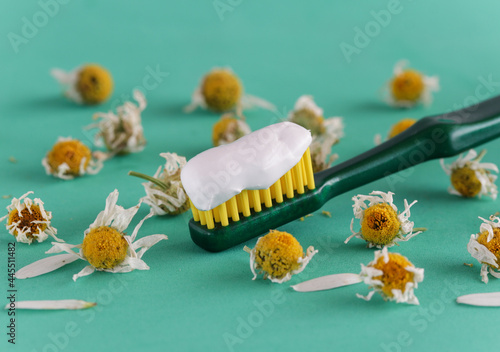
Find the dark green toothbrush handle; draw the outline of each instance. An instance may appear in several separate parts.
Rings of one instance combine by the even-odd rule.
[[[246,218],[242,217],[240,221],[232,222],[226,227],[218,225],[211,230],[191,219],[189,226],[191,237],[196,244],[209,251],[216,252],[230,248],[317,210],[330,199],[335,196],[429,160],[455,155],[500,136],[500,96],[461,110],[445,114],[423,118],[407,130],[384,143],[356,157],[331,168],[315,174],[316,188],[279,203],[274,203],[271,208],[267,208]]]

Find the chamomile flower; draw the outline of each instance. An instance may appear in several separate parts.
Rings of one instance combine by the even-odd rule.
[[[99,132],[95,136],[95,145],[100,146],[105,145],[109,152],[107,153],[98,153],[100,159],[106,159],[118,154],[123,154],[134,153],[142,151],[146,144],[146,140],[144,136],[141,115],[147,104],[144,95],[138,90],[134,90],[133,94],[134,98],[137,102],[137,105],[127,101],[123,105],[118,107],[116,114],[110,111],[106,113],[101,112],[94,114],[94,119],[101,119],[98,123],[87,126],[87,129],[98,128]]]
[[[99,160],[94,160],[90,149],[79,140],[68,137],[59,137],[56,143],[41,162],[44,167],[47,175],[51,174],[56,177],[66,180],[70,180],[77,176],[82,176],[85,174],[95,174],[99,172],[103,165]]]
[[[51,72],[52,76],[66,89],[65,94],[69,99],[80,104],[98,104],[107,100],[113,91],[113,82],[111,74],[104,67],[94,64],[88,64],[77,68],[69,72],[64,71],[60,69],[52,69]]]
[[[405,131],[412,126],[417,122],[417,120],[412,118],[405,118],[392,125],[392,126],[387,136],[387,140],[392,138],[401,133]],[[375,135],[375,145],[378,145],[382,143],[382,138],[380,134]]]
[[[380,248],[385,247],[390,247],[402,241],[407,241],[427,229],[421,228],[414,228],[414,223],[409,221],[410,213],[410,208],[418,201],[414,200],[410,205],[405,198],[404,203],[405,209],[402,213],[398,213],[397,207],[393,202],[393,197],[394,193],[390,192],[386,193],[379,191],[375,191],[367,195],[358,195],[351,198],[354,201],[353,210],[355,218],[360,220],[361,230],[357,232],[353,230],[354,217],[350,226],[352,235],[345,240],[346,244],[354,237],[365,240],[369,248],[374,247]]]
[[[129,175],[138,177],[150,181],[143,184],[146,194],[141,200],[150,206],[155,215],[177,215],[183,213],[189,209],[189,199],[181,183],[180,174],[182,169],[186,163],[186,158],[173,153],[161,153],[160,156],[166,159],[165,165],[159,167],[153,177],[139,173],[131,171]]]
[[[440,160],[442,168],[451,179],[452,186],[448,187],[448,193],[461,196],[468,198],[485,195],[490,197],[496,199],[498,192],[497,187],[494,182],[498,176],[492,175],[491,171],[499,172],[498,167],[492,163],[482,163],[480,162],[486,153],[485,149],[478,155],[476,151],[472,149],[464,156],[460,155],[458,159],[450,165],[446,165],[443,159]]]
[[[259,107],[273,111],[277,110],[274,105],[260,98],[244,93],[243,85],[240,80],[230,68],[218,68],[216,67],[206,74],[201,80],[199,85],[192,94],[192,103],[185,108],[185,112],[191,112],[200,107],[204,109],[209,109],[215,112],[223,112],[234,111],[241,117],[242,111],[254,107]]]
[[[229,113],[223,115],[220,120],[216,122],[213,127],[212,135],[212,139],[214,146],[224,145],[231,143],[240,138],[250,133],[251,130],[247,123],[242,119],[237,119],[233,114]]]
[[[477,234],[472,234],[469,242],[467,246],[467,249],[470,254],[482,264],[481,273],[482,281],[488,284],[488,272],[493,276],[500,279],[500,218],[494,216],[490,216],[490,221],[479,217],[483,222],[480,227],[480,232]]]
[[[374,260],[365,266],[361,263],[361,271],[360,276],[363,281],[373,289],[367,296],[357,295],[358,297],[369,301],[377,291],[385,300],[418,305],[420,303],[414,293],[414,289],[418,288],[418,283],[423,281],[424,277],[424,269],[417,268],[405,257],[397,253],[388,253],[386,246],[382,250],[376,251]]]
[[[142,260],[143,254],[151,247],[162,240],[166,240],[167,236],[160,234],[150,235],[136,240],[137,233],[145,220],[154,215],[152,211],[138,223],[130,236],[125,235],[125,231],[140,207],[140,203],[128,209],[116,205],[119,193],[116,189],[107,197],[105,209],[99,213],[95,220],[84,233],[83,243],[76,245],[53,242],[53,247],[46,252],[47,254],[66,252],[67,254],[46,258],[29,265],[36,274],[28,274],[32,270],[20,269],[27,274],[21,278],[32,277],[47,273],[74,261],[80,259],[89,263],[78,273],[72,276],[74,281],[81,277],[89,275],[96,271],[103,271],[113,273],[123,273],[138,270],[149,270],[149,266]]]
[[[244,250],[250,254],[250,267],[254,275],[253,280],[257,278],[258,273],[264,273],[264,279],[268,278],[273,282],[278,283],[282,283],[291,279],[292,275],[302,272],[312,258],[318,251],[311,246],[307,249],[305,256],[302,246],[290,233],[272,230],[266,235],[259,238],[254,249],[251,249],[245,246]]]
[[[314,101],[312,96],[308,95],[302,95],[296,102],[293,110],[289,113],[288,120],[297,124],[311,131],[312,139],[310,148],[313,170],[314,172],[318,172],[327,168],[338,158],[338,154],[331,154],[331,150],[332,146],[338,143],[343,135],[343,123],[341,117],[332,117],[325,119],[323,116],[323,110]]]
[[[44,209],[44,204],[39,198],[31,199],[27,196],[34,192],[30,191],[18,198],[13,198],[10,205],[7,208],[8,214],[0,218],[0,222],[7,219],[6,227],[10,234],[14,236],[18,242],[26,243],[30,244],[34,241],[42,242],[47,239],[49,235],[57,241],[62,241],[56,237],[57,231],[51,224],[52,214]]]
[[[388,104],[396,107],[409,108],[421,103],[427,106],[431,104],[432,100],[432,93],[439,91],[439,80],[437,76],[426,76],[415,70],[406,68],[410,62],[402,60],[397,62],[394,68],[394,76],[387,85],[385,95],[386,95],[385,99]]]

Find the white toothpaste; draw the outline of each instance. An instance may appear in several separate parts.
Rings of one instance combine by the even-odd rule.
[[[181,181],[186,192],[196,208],[204,211],[212,209],[230,199],[244,190],[266,189],[273,185],[276,181],[298,163],[309,146],[312,139],[310,132],[299,125],[289,122],[282,122],[258,130],[237,140],[232,143],[207,150],[195,156],[183,168],[181,174]]]

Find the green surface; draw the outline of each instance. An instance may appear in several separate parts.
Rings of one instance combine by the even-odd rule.
[[[181,113],[200,77],[213,66],[231,66],[244,82],[246,91],[274,102],[284,116],[301,94],[312,94],[327,116],[344,116],[346,137],[335,148],[342,162],[372,148],[374,133],[386,134],[391,124],[404,117],[421,117],[448,111],[500,93],[498,2],[491,0],[477,4],[461,2],[402,1],[390,20],[347,62],[340,47],[343,42],[353,45],[357,28],[370,27],[375,15],[393,2],[335,3],[330,1],[273,3],[242,1],[223,14],[221,20],[211,0],[197,3],[90,1],[69,1],[15,51],[9,40],[9,33],[22,34],[24,16],[31,22],[41,9],[39,2],[3,2],[0,13],[1,63],[0,195],[20,196],[30,189],[45,202],[46,208],[54,213],[53,225],[68,243],[81,243],[83,232],[103,208],[106,196],[116,188],[120,191],[119,204],[130,208],[145,193],[138,179],[126,175],[129,170],[152,174],[162,162],[159,152],[176,152],[189,158],[211,146],[210,128],[219,116],[200,111],[189,116]],[[296,221],[280,228],[293,233],[304,246],[313,245],[320,251],[304,272],[283,285],[252,279],[247,256],[241,247],[214,254],[198,248],[189,238],[188,215],[171,218],[154,218],[145,222],[139,236],[162,232],[170,237],[149,250],[144,257],[152,270],[125,274],[95,273],[74,283],[70,277],[85,265],[79,261],[45,276],[16,282],[18,300],[78,298],[98,302],[98,306],[88,311],[16,312],[16,346],[7,343],[7,313],[0,314],[0,350],[32,351],[185,350],[224,351],[307,350],[483,350],[496,347],[495,334],[484,333],[498,323],[498,309],[460,306],[453,302],[457,295],[500,290],[500,282],[492,278],[487,286],[479,280],[480,267],[465,250],[470,234],[479,231],[480,219],[498,210],[497,202],[487,198],[466,200],[447,195],[448,179],[436,161],[403,172],[401,178],[372,183],[331,200],[323,209],[332,212],[332,219],[318,213],[302,222]],[[351,196],[375,190],[394,191],[397,206],[402,207],[404,198],[419,201],[412,209],[412,221],[430,230],[395,249],[425,270],[425,279],[416,292],[421,303],[419,307],[385,302],[377,295],[370,303],[357,299],[354,294],[369,292],[363,284],[331,291],[304,294],[293,292],[288,285],[331,273],[359,272],[361,263],[368,263],[374,255],[359,239],[344,245],[352,215]],[[40,161],[60,135],[90,140],[82,128],[91,123],[92,114],[115,106],[136,87],[141,86],[151,70],[161,70],[156,87],[147,91],[148,106],[142,115],[148,145],[142,153],[112,159],[99,174],[67,182],[46,176]],[[390,76],[396,60],[408,58],[415,68],[440,77],[442,89],[429,109],[394,110],[381,103],[376,92]],[[116,81],[113,98],[101,107],[81,107],[65,100],[48,72],[53,67],[70,69],[86,62],[97,62],[110,69]],[[50,242],[30,245],[17,244],[16,255],[18,268],[44,257]],[[7,296],[7,245],[12,239],[4,229],[0,241],[1,297]],[[278,120],[270,111],[254,110],[245,114],[253,130]],[[499,140],[486,145],[489,151],[484,161],[500,163]],[[144,205],[132,225],[149,212]],[[0,209],[10,204],[10,199],[0,199]],[[232,335],[235,345],[225,343]],[[462,263],[475,263],[471,269]],[[18,163],[7,161],[12,155]]]

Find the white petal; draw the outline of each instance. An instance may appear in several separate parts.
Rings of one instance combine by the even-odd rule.
[[[148,270],[151,268],[141,259],[137,258],[127,257],[121,265],[129,265],[131,268],[139,270]]]
[[[65,265],[73,262],[79,258],[76,256],[69,254],[63,254],[59,255],[53,256],[39,260],[22,268],[16,272],[15,279],[23,279],[35,277],[55,270]]]
[[[68,310],[85,309],[93,307],[98,304],[94,302],[88,302],[80,300],[38,300],[36,301],[19,301],[15,302],[15,309],[22,309],[45,310],[58,310],[63,309]],[[10,308],[10,304],[6,304],[5,309]]]
[[[489,293],[484,293],[472,294],[461,296],[456,299],[457,303],[479,306],[496,307],[500,307],[500,292],[493,292]]]
[[[161,234],[154,234],[156,235],[152,235],[144,237],[140,239],[133,243],[131,247],[135,252],[137,249],[141,249],[140,250],[137,254],[137,258],[142,258],[142,256],[146,251],[157,243],[162,240],[166,240],[169,238],[165,235]]]
[[[87,276],[91,274],[95,271],[95,268],[93,266],[89,265],[85,267],[77,274],[73,275],[73,281],[75,281],[80,277]]]
[[[310,280],[291,286],[295,291],[302,292],[311,292],[323,290],[327,290],[335,288],[354,284],[362,282],[361,277],[357,274],[343,273],[341,274],[335,274],[321,277]]]
[[[375,291],[370,291],[367,296],[359,295],[361,294],[356,294],[357,297],[366,301],[370,301],[372,297],[375,293]]]
[[[131,238],[131,242],[134,242],[138,232],[142,225],[143,225],[144,221],[153,216],[154,216],[154,212],[152,209],[136,226],[130,236]],[[137,213],[137,210],[136,211]],[[135,213],[134,214],[135,216]]]

